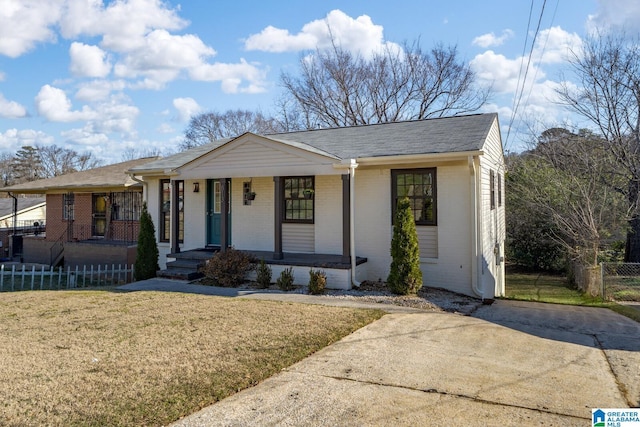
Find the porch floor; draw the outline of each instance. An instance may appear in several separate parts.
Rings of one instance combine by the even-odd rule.
[[[299,253],[283,252],[283,259],[274,259],[274,253],[271,251],[241,250],[252,255],[268,264],[277,265],[286,265],[311,267],[318,268],[347,269],[351,268],[350,262],[345,262],[342,255],[330,254],[304,253]],[[214,253],[219,251],[219,247],[209,247],[183,251],[177,254],[169,254],[168,257],[174,258],[209,259]],[[367,262],[367,257],[356,257],[356,265],[360,265]]]

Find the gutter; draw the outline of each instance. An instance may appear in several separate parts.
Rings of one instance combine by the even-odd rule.
[[[481,192],[480,183],[480,171],[479,164],[476,169],[476,156],[469,155],[468,160],[470,171],[470,194],[472,210],[471,239],[472,243],[471,264],[471,269],[472,291],[484,301],[484,292],[479,287],[481,283],[479,258],[482,252],[481,243],[479,236],[481,229],[481,209],[480,196]]]
[[[364,167],[365,166],[388,165],[394,163],[398,164],[409,163],[423,163],[427,161],[438,161],[440,162],[450,160],[454,161],[456,160],[460,161],[472,156],[479,156],[485,153],[481,150],[474,150],[472,151],[449,152],[439,153],[409,154],[403,155],[378,156],[374,157],[358,157],[358,163]]]

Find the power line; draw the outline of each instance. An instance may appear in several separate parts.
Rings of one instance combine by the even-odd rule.
[[[534,3],[535,0],[532,0],[530,9],[529,20],[527,27],[527,36],[525,37],[525,41],[521,65],[519,72],[519,76],[514,97],[514,105],[509,123],[505,145],[506,148],[509,142],[509,138],[516,114],[522,99],[529,69],[531,63],[532,55],[536,40],[539,33],[540,27],[546,4],[546,0],[544,0],[538,19],[537,25],[531,44],[529,51],[527,63],[521,85],[520,84],[520,76],[522,72],[522,63],[524,60],[524,55],[526,48]]]

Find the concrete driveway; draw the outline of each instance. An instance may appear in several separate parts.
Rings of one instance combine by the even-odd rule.
[[[177,422],[174,426],[209,426],[282,425],[286,426],[349,425],[365,426],[398,425],[500,425],[589,425],[592,408],[621,408],[640,405],[640,324],[605,309],[565,306],[500,300],[490,306],[482,306],[471,316],[429,312],[389,314],[261,383]]]

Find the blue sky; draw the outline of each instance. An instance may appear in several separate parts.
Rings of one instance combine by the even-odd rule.
[[[53,144],[81,152],[90,151],[108,164],[122,160],[123,152],[157,150],[168,155],[176,150],[191,115],[209,111],[223,112],[230,109],[259,110],[267,114],[274,113],[274,103],[281,93],[279,78],[282,71],[296,73],[301,56],[328,43],[328,25],[338,43],[364,55],[387,44],[419,40],[425,50],[439,43],[456,44],[462,58],[476,71],[480,83],[493,85],[494,95],[483,111],[498,111],[506,147],[510,152],[523,149],[522,132],[528,125],[549,126],[567,121],[580,125],[553,101],[555,88],[563,79],[567,53],[578,48],[590,31],[623,28],[631,34],[640,32],[640,3],[636,0],[572,0],[402,1],[286,1],[270,2],[249,0],[222,3],[208,0],[172,1],[148,0],[0,0],[0,152],[15,153],[22,145]],[[514,96],[531,50],[531,62],[517,114],[513,114]],[[540,29],[532,51],[532,40],[540,17]]]

